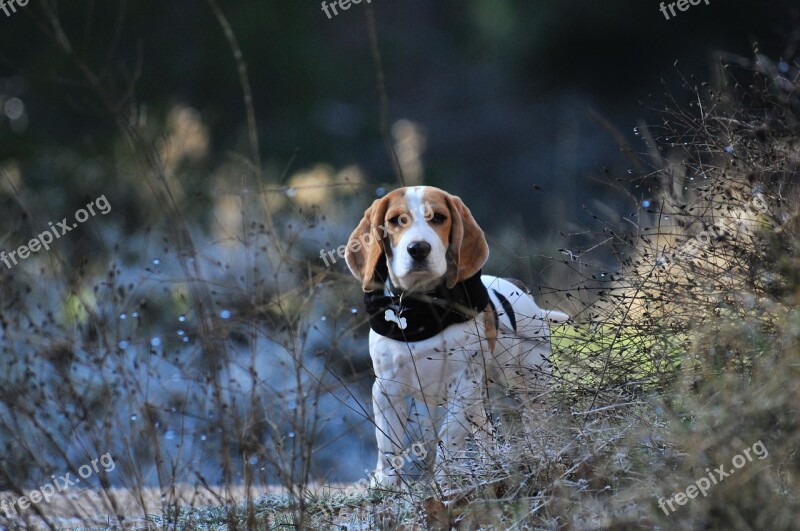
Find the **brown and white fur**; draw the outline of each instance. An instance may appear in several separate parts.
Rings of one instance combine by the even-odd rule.
[[[478,448],[491,442],[492,426],[487,411],[487,383],[492,382],[507,386],[525,403],[540,401],[549,379],[550,332],[548,322],[565,322],[569,316],[560,312],[540,309],[522,283],[484,275],[480,278],[489,291],[492,304],[474,319],[450,326],[436,336],[422,341],[408,342],[390,339],[370,330],[369,347],[376,377],[372,394],[379,456],[373,482],[380,485],[396,484],[400,479],[400,470],[391,467],[404,452],[409,397],[413,397],[429,440],[408,443],[422,443],[432,450],[424,466],[432,471],[436,461],[447,462],[467,456],[471,441]],[[489,249],[483,232],[461,199],[437,188],[418,186],[394,190],[372,204],[350,237],[346,254],[347,265],[366,291],[389,288],[375,283],[375,268],[385,254],[391,284],[405,292],[430,290],[444,281],[449,288],[477,273],[488,259]]]

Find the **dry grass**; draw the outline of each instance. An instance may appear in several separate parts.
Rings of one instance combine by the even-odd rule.
[[[792,528],[798,508],[799,316],[797,312],[800,157],[797,67],[779,75],[765,57],[753,62],[727,56],[714,83],[685,82],[693,103],[687,108],[668,98],[659,127],[639,128],[646,145],[635,179],[610,182],[629,198],[633,213],[597,212],[593,243],[552,260],[568,289],[539,289],[541,306],[561,305],[576,321],[554,331],[554,385],[543,410],[521,417],[483,456],[483,464],[447,486],[413,481],[394,491],[326,485],[328,474],[344,475],[360,457],[353,432],[370,435],[369,372],[365,318],[358,309],[359,291],[340,269],[321,266],[318,251],[338,247],[367,199],[357,174],[319,166],[294,174],[262,166],[244,62],[235,54],[248,112],[251,159],[228,161],[217,169],[218,190],[208,231],[191,226],[184,213],[195,205],[180,186],[182,166],[202,151],[203,129],[184,108],[163,121],[178,132],[164,144],[132,105],[121,104],[113,82],[99,76],[75,54],[55,14],[44,3],[42,23],[117,126],[120,145],[113,162],[142,177],[137,192],[152,199],[145,207],[161,221],[118,248],[119,226],[93,236],[104,259],[77,264],[67,243],[3,276],[0,390],[0,436],[6,445],[0,463],[0,486],[12,498],[110,451],[117,469],[95,477],[90,488],[70,492],[0,524],[13,528],[275,529],[279,528],[464,529]],[[658,498],[672,495],[760,439],[770,454],[668,516],[658,509]],[[15,190],[16,207],[30,217],[13,236],[21,240],[48,221],[29,207],[25,190]],[[237,42],[219,7],[210,1],[234,50]],[[712,227],[729,227],[695,244],[696,236]],[[750,208],[755,197],[765,209]]]

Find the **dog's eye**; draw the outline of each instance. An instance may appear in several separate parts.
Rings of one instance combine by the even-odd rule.
[[[431,221],[432,223],[439,224],[443,223],[447,218],[442,214],[436,213],[432,216]]]
[[[388,219],[387,222],[391,225],[395,225],[399,224],[399,220],[400,216],[399,215]]]

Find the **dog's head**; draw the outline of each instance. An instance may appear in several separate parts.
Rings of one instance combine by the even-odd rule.
[[[375,270],[382,256],[386,256],[387,266],[392,283],[404,291],[423,291],[433,288],[444,280],[448,288],[476,274],[487,260],[489,253],[488,246],[482,231],[461,199],[437,188],[424,186],[397,189],[375,201],[365,212],[362,220],[350,236],[345,256],[347,265],[355,277],[360,280],[365,291],[376,289]]]

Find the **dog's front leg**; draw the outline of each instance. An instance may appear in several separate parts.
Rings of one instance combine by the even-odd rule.
[[[401,468],[396,466],[400,462],[403,449],[404,435],[407,416],[406,400],[395,384],[387,382],[378,378],[373,385],[372,396],[376,427],[376,435],[378,450],[378,461],[372,481],[373,486],[386,486],[399,484]]]

